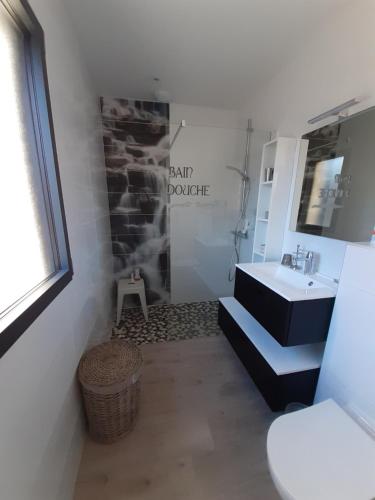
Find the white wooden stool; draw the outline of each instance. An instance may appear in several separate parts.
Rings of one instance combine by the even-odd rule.
[[[136,281],[132,284],[129,278],[122,278],[118,280],[117,295],[117,318],[116,325],[118,325],[120,321],[123,304],[123,300],[125,295],[135,294],[139,295],[143,313],[146,321],[148,320],[148,313],[145,292],[144,280],[142,279]]]

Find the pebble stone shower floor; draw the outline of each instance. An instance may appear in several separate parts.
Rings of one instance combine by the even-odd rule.
[[[221,331],[217,323],[218,311],[218,301],[206,301],[200,302],[150,306],[148,309],[150,319],[146,322],[140,308],[123,309],[121,320],[118,326],[113,325],[112,338],[123,338],[131,341],[138,345],[150,343],[163,342],[191,339],[197,337],[215,336],[220,335]]]

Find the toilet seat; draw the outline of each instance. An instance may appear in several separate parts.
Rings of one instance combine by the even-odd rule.
[[[368,500],[375,499],[375,440],[368,434],[342,409],[330,399],[306,409],[281,416],[274,421],[269,430],[267,440],[267,452],[270,471],[276,487],[284,500]]]

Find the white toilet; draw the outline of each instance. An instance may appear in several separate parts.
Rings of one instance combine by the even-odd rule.
[[[299,411],[281,416],[274,421],[269,430],[267,441],[267,451],[269,467],[273,481],[282,499],[289,500],[375,500],[375,440],[359,424],[331,399]]]

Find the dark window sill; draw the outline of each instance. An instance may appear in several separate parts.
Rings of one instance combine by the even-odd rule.
[[[0,357],[2,357],[8,350],[34,321],[48,306],[56,297],[69,283],[72,279],[73,273],[71,269],[68,269],[57,272],[56,275],[38,288],[23,301],[13,309],[0,320]]]

